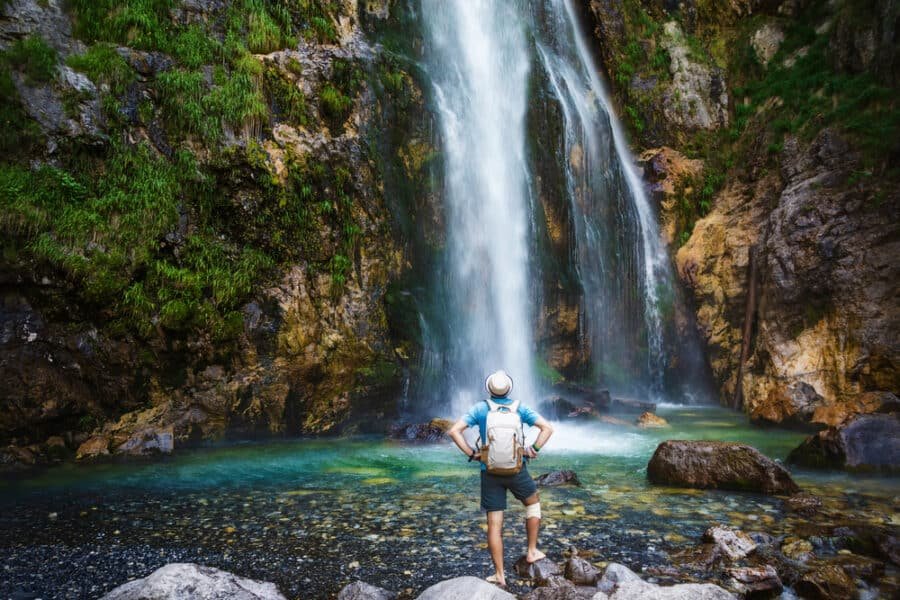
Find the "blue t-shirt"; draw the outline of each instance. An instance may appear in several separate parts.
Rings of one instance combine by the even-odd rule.
[[[482,445],[486,444],[486,420],[490,409],[487,401],[480,401],[471,408],[463,417],[463,419],[469,427],[478,426]],[[538,413],[532,409],[520,404],[517,411],[524,425],[533,426],[540,417]],[[505,397],[501,398],[492,396],[491,400],[500,405],[509,405],[513,403],[512,399]],[[481,466],[482,470],[486,470],[486,466],[482,462]]]

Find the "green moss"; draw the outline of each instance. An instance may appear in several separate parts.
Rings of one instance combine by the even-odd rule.
[[[59,60],[58,53],[52,48],[38,35],[33,35],[16,41],[4,54],[4,61],[11,67],[23,73],[28,83],[33,84],[39,84],[48,82],[54,78]]]
[[[295,124],[308,125],[310,118],[305,96],[296,83],[286,77],[278,69],[270,68],[265,72],[265,88],[276,113],[283,119]]]
[[[541,381],[553,385],[554,385],[566,380],[565,378],[561,373],[551,366],[547,362],[542,356],[536,356],[534,360],[534,369],[535,373]]]
[[[114,95],[122,95],[126,90],[128,85],[133,81],[135,76],[134,72],[124,59],[116,51],[113,45],[105,43],[97,43],[89,48],[84,54],[69,56],[66,62],[68,66],[86,75],[96,84],[107,84]]]
[[[192,25],[179,32],[170,42],[166,44],[166,48],[171,55],[184,66],[190,69],[196,69],[213,61],[220,49],[218,42],[199,26]]]

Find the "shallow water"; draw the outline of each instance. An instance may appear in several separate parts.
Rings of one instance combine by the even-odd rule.
[[[354,578],[411,594],[439,580],[461,574],[486,575],[490,571],[478,502],[478,471],[447,443],[417,447],[368,438],[241,443],[187,451],[153,462],[58,466],[25,479],[0,483],[0,556],[4,571],[0,584],[0,597],[91,598],[171,561],[195,561],[276,583],[287,596],[295,598],[329,597]],[[663,439],[713,439],[746,441],[773,458],[782,458],[803,439],[802,433],[748,428],[742,415],[717,407],[663,407],[659,411],[673,426],[663,430],[642,430],[603,425],[562,426],[530,470],[533,475],[557,468],[575,469],[584,486],[542,490],[544,551],[557,560],[569,545],[596,551],[593,561],[620,561],[636,570],[670,563],[670,553],[695,545],[711,522],[726,522],[749,531],[806,535],[837,522],[862,522],[897,527],[900,479],[796,471],[798,485],[824,499],[824,511],[810,522],[785,511],[779,498],[747,493],[687,490],[650,486],[645,479],[646,462]],[[523,547],[522,508],[511,504],[506,527],[506,559],[511,566]]]

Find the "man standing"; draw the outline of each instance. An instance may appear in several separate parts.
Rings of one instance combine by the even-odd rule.
[[[448,434],[462,452],[472,459],[482,460],[481,456],[469,446],[461,432],[469,427],[478,426],[482,447],[487,444],[487,422],[489,413],[493,410],[510,412],[513,408],[517,411],[522,423],[539,428],[540,432],[534,444],[524,449],[524,458],[521,470],[514,474],[502,475],[489,473],[483,461],[481,467],[481,508],[486,511],[488,546],[496,573],[486,579],[502,587],[506,586],[504,570],[502,536],[503,512],[506,508],[507,490],[513,493],[514,497],[525,505],[527,544],[526,561],[534,562],[546,556],[536,548],[541,516],[539,497],[536,485],[527,470],[527,459],[534,459],[552,434],[553,429],[549,422],[533,410],[522,406],[508,397],[513,385],[511,378],[503,371],[497,371],[487,378],[485,386],[491,397],[490,401],[482,401],[473,406],[468,413],[453,425]]]

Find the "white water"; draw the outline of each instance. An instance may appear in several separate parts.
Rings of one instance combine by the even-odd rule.
[[[482,393],[477,384],[491,371],[503,368],[513,376],[517,397],[533,397],[536,390],[532,373],[532,306],[529,282],[529,261],[531,206],[525,152],[525,121],[530,54],[519,4],[492,0],[422,0],[427,49],[434,96],[442,137],[446,185],[444,192],[447,223],[449,308],[454,314],[443,315],[452,321],[449,364],[456,384],[450,404],[458,412],[467,408]]]
[[[534,272],[536,220],[529,160],[558,162],[565,175],[574,236],[572,259],[583,289],[582,320],[601,385],[640,390],[660,398],[665,361],[659,291],[671,286],[668,265],[652,210],[570,2],[566,0],[421,0],[425,35],[425,59],[432,86],[432,100],[441,134],[445,186],[443,192],[447,239],[445,261],[435,283],[440,291],[436,319],[446,323],[441,327],[422,324],[426,345],[422,369],[438,382],[440,404],[458,414],[484,394],[479,384],[490,371],[503,367],[515,380],[514,396],[531,402],[541,397],[535,379],[534,316],[542,283],[531,280],[556,274]],[[562,114],[564,134],[560,156],[527,156],[527,114],[536,77],[542,71]]]

